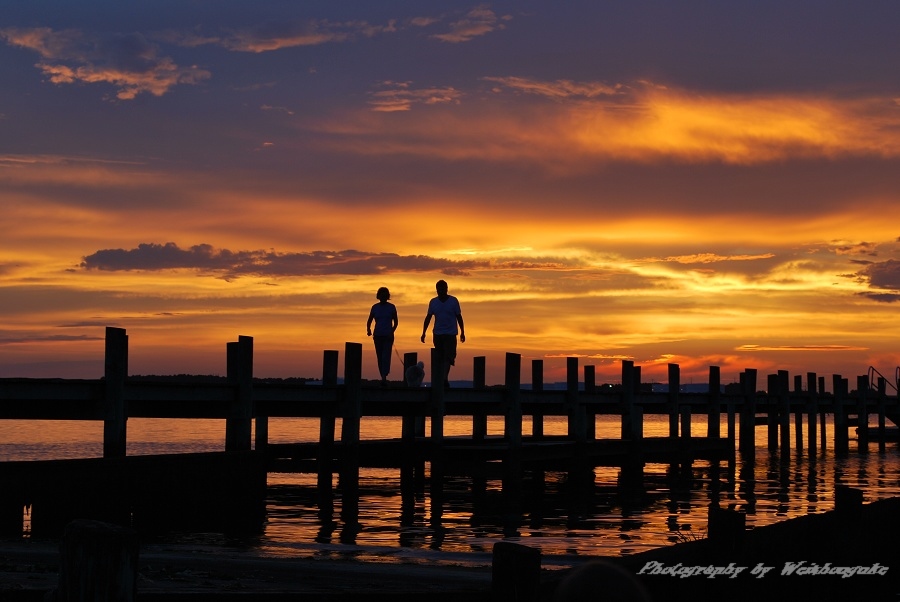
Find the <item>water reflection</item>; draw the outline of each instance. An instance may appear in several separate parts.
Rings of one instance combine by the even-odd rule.
[[[737,453],[732,461],[685,464],[654,464],[562,470],[524,470],[505,474],[488,464],[466,475],[455,474],[436,464],[408,464],[399,469],[359,468],[359,478],[343,484],[336,477],[320,479],[317,474],[270,474],[267,522],[263,536],[246,545],[261,555],[347,555],[388,562],[434,562],[446,559],[457,564],[489,564],[492,544],[505,538],[541,548],[546,563],[564,565],[575,556],[625,555],[705,535],[709,505],[743,511],[749,528],[791,517],[833,509],[835,488],[841,485],[863,489],[866,502],[900,495],[900,466],[897,443],[870,442],[868,454],[857,453],[854,441],[847,457],[835,457],[831,441],[812,449],[769,450],[765,428],[758,429],[755,453]],[[42,430],[10,420],[0,424],[0,459],[47,459],[99,455],[102,430],[91,424],[40,425]],[[160,428],[161,421],[129,420],[129,454],[222,450],[224,428],[221,421],[197,421]],[[287,419],[270,422],[270,440],[274,443],[308,441],[318,438],[317,420]],[[399,421],[365,418],[361,430],[363,439],[399,436]],[[644,433],[649,437],[667,433],[666,417],[647,416]],[[445,435],[470,434],[471,421],[447,418]],[[619,423],[598,421],[597,437],[618,437]],[[546,435],[565,433],[565,421],[545,420]],[[503,423],[488,423],[488,434],[500,434]],[[703,432],[704,423],[698,421],[695,432]]]

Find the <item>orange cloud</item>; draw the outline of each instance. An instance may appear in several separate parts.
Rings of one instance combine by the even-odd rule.
[[[874,97],[848,98],[821,96],[698,94],[640,83],[630,86],[585,82],[527,80],[523,78],[489,78],[498,87],[496,93],[527,91],[534,101],[514,103],[481,100],[470,94],[460,108],[447,104],[432,107],[430,111],[394,119],[342,114],[338,119],[309,125],[335,135],[331,141],[337,148],[368,154],[405,154],[429,156],[452,160],[476,159],[500,162],[527,161],[551,171],[581,171],[595,168],[597,162],[614,161],[652,162],[669,160],[751,165],[794,159],[851,156],[900,157],[900,141],[895,132],[900,126],[900,115],[891,99]]]

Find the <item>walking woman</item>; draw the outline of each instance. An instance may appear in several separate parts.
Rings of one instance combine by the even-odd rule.
[[[391,363],[391,356],[394,340],[394,334],[399,322],[396,307],[389,302],[390,296],[389,288],[381,287],[377,290],[376,297],[378,301],[371,308],[367,323],[367,335],[373,337],[378,367],[382,381],[382,386],[386,386]],[[375,321],[375,328],[373,334],[372,325]]]

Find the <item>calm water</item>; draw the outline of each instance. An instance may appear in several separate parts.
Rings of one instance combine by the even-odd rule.
[[[542,488],[527,479],[521,509],[512,519],[518,532],[511,540],[541,548],[546,566],[564,566],[589,555],[625,555],[705,535],[707,508],[710,503],[746,511],[748,526],[761,526],[796,516],[832,510],[836,485],[863,488],[866,502],[900,495],[900,456],[897,443],[888,443],[884,451],[871,441],[868,454],[859,454],[854,440],[848,458],[835,458],[830,445],[812,457],[792,449],[787,460],[766,449],[766,430],[758,427],[756,452],[752,462],[738,454],[735,464],[715,467],[704,461],[679,469],[663,464],[646,464],[644,487],[639,491],[621,491],[617,486],[619,468],[595,468],[592,488],[574,488],[566,473],[545,472]],[[511,517],[501,497],[501,481],[487,480],[483,495],[473,498],[472,480],[464,477],[446,477],[443,503],[436,512],[426,484],[403,504],[397,469],[361,469],[359,515],[362,530],[350,541],[341,542],[340,497],[336,497],[332,525],[322,521],[316,501],[315,474],[269,474],[268,518],[263,536],[236,544],[211,535],[172,537],[171,545],[190,546],[213,553],[238,546],[243,552],[263,556],[308,556],[349,557],[382,562],[416,562],[489,565],[491,545],[503,538]],[[102,424],[91,422],[44,421],[40,422],[0,421],[0,461],[99,457],[102,453]],[[224,449],[224,421],[129,419],[128,455],[217,451]],[[314,419],[271,419],[270,442],[281,443],[317,440],[319,423]],[[400,436],[400,420],[389,418],[363,418],[361,436],[366,439]],[[644,436],[665,436],[668,431],[667,417],[646,416]],[[470,434],[471,420],[447,417],[445,435]],[[618,437],[619,421],[604,417],[598,420],[597,437]],[[565,418],[546,418],[545,434],[565,434]],[[502,434],[502,419],[489,421],[489,434]],[[692,430],[705,434],[705,417],[697,416]]]

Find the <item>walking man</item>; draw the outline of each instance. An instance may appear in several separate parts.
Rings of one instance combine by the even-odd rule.
[[[448,284],[443,280],[439,280],[436,284],[437,297],[431,299],[424,322],[421,343],[425,342],[426,332],[433,317],[435,321],[432,332],[433,336],[433,345],[436,351],[436,360],[435,369],[443,369],[445,387],[449,389],[449,375],[450,367],[454,365],[457,352],[457,334],[459,334],[459,340],[464,343],[466,339],[462,314],[457,298],[448,294]]]

